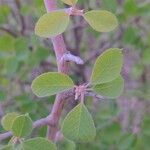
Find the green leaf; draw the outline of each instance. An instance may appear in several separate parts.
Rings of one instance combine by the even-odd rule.
[[[109,32],[113,30],[118,26],[118,22],[116,16],[110,12],[105,10],[94,10],[90,11],[84,14],[83,16],[85,19],[93,29],[99,32]]]
[[[8,146],[0,147],[0,150],[13,150],[13,146],[11,145],[6,145]]]
[[[26,61],[29,56],[27,55],[29,55],[28,44],[26,39],[24,38],[17,38],[15,41],[14,45],[16,54],[16,59],[19,61]]]
[[[40,97],[50,96],[56,94],[70,89],[73,88],[74,85],[73,82],[70,77],[66,75],[61,73],[49,72],[47,73],[45,73],[39,76],[35,79],[34,80],[32,83],[31,87],[33,91],[34,94]]]
[[[8,131],[10,131],[12,127],[13,123],[13,122],[16,118],[18,115],[16,112],[11,112],[13,113],[9,113],[4,116],[1,121],[1,123],[4,129]]]
[[[28,114],[24,115],[21,115],[16,118],[13,123],[12,128],[12,132],[14,136],[19,137],[25,137],[29,135],[32,131],[33,127],[32,126],[32,121]]]
[[[78,0],[60,0],[63,2],[68,5],[71,5],[72,6],[76,4]]]
[[[23,150],[56,150],[56,148],[55,144],[54,144],[50,141],[44,138],[38,137],[36,138],[30,139],[22,143],[22,146]]]
[[[123,90],[124,85],[124,81],[122,77],[120,76],[114,80],[113,81],[101,84],[99,84],[93,87],[93,91],[96,93],[101,95],[104,96],[111,98],[115,98],[120,96]]]
[[[124,44],[128,44],[135,45],[135,44],[138,40],[139,37],[138,36],[137,32],[138,32],[135,28],[131,27],[127,27],[129,28],[126,28],[122,37],[122,42],[123,40]]]
[[[120,74],[123,62],[123,59],[122,50],[117,48],[112,48],[110,49],[109,49],[104,52],[98,57],[94,66],[91,78],[91,82],[93,85],[109,82],[117,78]]]
[[[84,104],[80,103],[70,112],[69,112],[64,121],[62,125],[62,132],[64,136],[70,140],[80,142],[84,141],[87,142],[94,140],[94,139],[96,135],[96,131],[92,117],[88,111]]]
[[[137,4],[135,0],[126,0],[124,3],[124,7],[123,5],[124,10],[124,14],[127,15],[132,16],[130,15],[135,15],[137,11]]]
[[[76,146],[75,142],[72,141],[67,139],[68,138],[65,138],[59,142],[58,145],[58,150],[76,150]]]
[[[0,7],[0,23],[5,23],[6,22],[11,11],[9,6],[7,4],[3,5],[5,4],[1,4]]]
[[[10,51],[14,50],[14,37],[11,36],[7,34],[0,37],[0,51]],[[9,43],[9,44],[8,45],[8,43]]]
[[[64,32],[67,27],[69,23],[69,15],[64,11],[55,11],[48,13],[42,16],[37,23],[35,29],[35,33],[39,36],[44,37],[46,38],[55,36],[60,34]]]

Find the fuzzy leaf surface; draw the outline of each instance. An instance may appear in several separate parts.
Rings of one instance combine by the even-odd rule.
[[[120,96],[123,90],[124,86],[124,81],[122,77],[121,78],[121,74],[119,77],[114,80],[113,81],[101,84],[99,84],[93,87],[93,91],[97,94],[110,98],[115,98]]]
[[[64,32],[66,29],[69,23],[69,16],[65,11],[61,10],[62,11],[53,11],[45,14],[40,18],[36,24],[35,29],[35,34],[39,35],[38,36],[47,38],[56,36]]]
[[[30,139],[22,143],[22,150],[56,150],[56,148],[55,144],[54,144],[50,141],[46,139],[41,137],[37,137],[37,138]]]
[[[81,103],[80,103],[71,111],[68,114],[64,120],[63,124],[62,125],[62,132],[65,137],[70,140],[78,142],[88,142],[94,140],[94,139],[96,135],[96,131],[95,127],[94,122],[91,115],[88,111],[85,105]]]
[[[25,137],[29,135],[32,131],[33,127],[32,126],[32,121],[28,114],[24,115],[21,115],[17,117],[16,118],[13,123],[12,128],[12,134],[17,137]]]
[[[41,74],[41,75],[34,79],[31,86],[33,93],[39,97],[44,97],[53,95],[70,89],[73,88],[74,85],[73,82],[70,77],[64,74],[60,73],[53,72],[49,72],[47,73]]]
[[[122,50],[117,48],[111,48],[107,50],[100,55],[97,59],[94,66],[91,78],[91,82],[93,85],[100,84],[104,83],[109,82],[117,78],[120,74],[123,63],[123,59]]]
[[[10,131],[12,127],[12,126],[14,119],[19,115],[15,112],[11,112],[13,113],[9,113],[4,116],[1,121],[1,123],[3,127],[6,131]]]
[[[118,22],[116,16],[112,13],[108,11],[104,10],[91,10],[93,11],[86,12],[83,16],[85,20],[86,20],[93,29],[99,32],[109,32],[113,30],[118,26]]]

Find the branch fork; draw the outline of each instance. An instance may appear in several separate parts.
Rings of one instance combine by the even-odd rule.
[[[84,11],[85,10],[80,10],[73,6],[73,7],[68,8],[66,12],[69,14],[70,17],[71,15],[74,16],[82,16]]]
[[[87,85],[82,84],[84,85],[75,86],[75,100],[76,100],[80,98],[81,103],[84,103],[84,98],[87,91]]]

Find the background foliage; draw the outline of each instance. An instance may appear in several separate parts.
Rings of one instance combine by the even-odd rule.
[[[97,136],[95,141],[91,143],[78,143],[76,149],[83,150],[87,149],[92,150],[131,150],[148,150],[150,146],[149,138],[150,140],[150,117],[150,57],[150,29],[149,25],[150,21],[150,4],[149,0],[79,0],[78,4],[79,8],[86,8],[87,10],[96,9],[105,9],[115,13],[119,20],[119,26],[115,31],[108,33],[98,33],[88,26],[84,19],[80,17],[73,17],[73,18],[66,32],[63,34],[67,47],[73,54],[78,55],[85,61],[84,65],[79,66],[72,64],[70,75],[76,84],[85,82],[89,79],[92,68],[96,58],[100,54],[106,49],[112,47],[122,48],[123,50],[125,62],[122,72],[125,80],[125,89],[123,95],[117,99],[111,100],[94,100],[93,102],[89,99],[86,100],[87,105],[94,118],[97,129]],[[34,78],[40,74],[49,71],[57,71],[56,62],[51,42],[47,39],[37,37],[34,33],[34,26],[39,17],[45,13],[45,9],[42,0],[0,0],[0,117],[9,112],[18,112],[21,114],[29,113],[33,121],[36,120],[47,115],[50,110],[54,100],[54,96],[47,98],[37,98],[31,91],[31,83]],[[60,142],[59,149],[62,150],[71,150],[75,149],[75,144],[65,139]],[[46,127],[43,127],[34,131],[32,137],[37,136],[45,136]],[[74,103],[72,103],[65,108],[64,115],[71,109]],[[58,1],[58,4],[60,8],[64,7],[62,2]],[[0,126],[0,133],[5,132]]]

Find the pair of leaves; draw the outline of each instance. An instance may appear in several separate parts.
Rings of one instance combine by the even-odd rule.
[[[54,144],[50,141],[44,138],[38,137],[36,138],[30,139],[22,142],[19,146],[19,150],[56,150],[56,148],[55,144]],[[2,148],[0,148],[0,150],[14,150],[18,148],[15,148],[15,147],[11,145],[8,145]]]
[[[93,141],[96,135],[96,129],[94,123],[94,122],[91,115],[88,111],[86,107],[83,103],[80,103],[73,109],[68,114],[64,120],[63,124],[61,129],[64,136],[70,140],[78,142],[88,142]]]
[[[83,15],[84,19],[86,20],[93,29],[99,32],[109,32],[113,30],[118,26],[118,22],[116,16],[110,12],[105,10],[93,10],[88,12],[84,14]],[[76,4],[78,0],[61,0],[65,3],[72,6]]]
[[[106,50],[103,54],[98,57],[94,66],[90,82],[92,86],[92,90],[96,93],[110,98],[114,98],[120,96],[120,93],[121,95],[123,89],[124,83],[123,79],[120,74],[123,63],[123,59],[122,50],[117,48],[113,48]]]
[[[123,78],[122,78],[120,74],[123,62],[123,59],[122,50],[121,50],[117,48],[112,48],[107,50],[103,53],[103,54],[98,57],[94,66],[90,82],[92,86],[92,89],[95,93],[112,98],[118,97],[122,92],[124,84]],[[70,77],[64,74],[60,73],[55,73],[49,72],[43,74],[39,76],[32,82],[32,86],[31,87],[35,95],[39,96],[37,97],[41,97],[50,96],[71,89],[74,87],[74,84]]]
[[[76,141],[89,141],[93,140],[96,134],[94,123],[91,116],[88,111],[84,104],[81,104],[81,103],[73,109],[67,116],[64,122],[62,127],[62,131],[65,137],[71,140]],[[68,90],[74,87],[73,81],[66,75],[61,73],[56,73],[48,72],[50,73],[45,73],[41,75],[34,80],[32,84],[32,89],[35,94],[40,97],[49,96],[63,91]]]
[[[70,15],[68,14],[66,10],[57,10],[59,11],[54,11],[47,13],[40,18],[37,23],[35,27],[35,32],[38,36],[47,38],[49,37],[53,37],[60,34],[64,32],[69,24],[70,19]],[[117,27],[118,23],[116,16],[110,12],[105,10],[93,10],[83,14],[84,19],[86,20],[93,29],[99,32],[109,32],[113,30]]]
[[[25,137],[29,135],[31,133],[32,129],[32,121],[29,116],[28,114],[24,115],[19,115],[16,113],[9,113],[7,114],[3,117],[1,122],[4,129],[8,131],[11,131],[13,135],[13,136],[21,138],[21,137]]]

